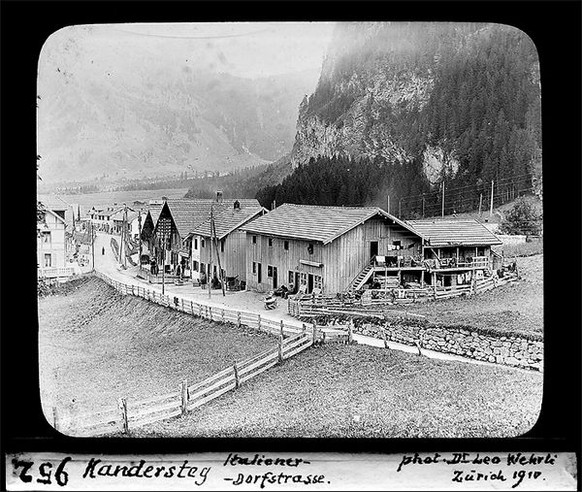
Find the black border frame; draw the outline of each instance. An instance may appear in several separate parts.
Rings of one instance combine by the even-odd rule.
[[[166,453],[281,451],[331,451],[390,453],[445,451],[575,451],[580,458],[580,328],[580,181],[581,31],[582,10],[580,1],[491,1],[265,2],[128,1],[122,2],[12,1],[2,0],[1,39],[1,142],[0,247],[2,403],[2,447],[4,452],[40,452],[137,454]],[[277,439],[79,439],[65,437],[54,430],[43,417],[38,390],[38,366],[36,288],[35,253],[36,172],[36,74],[38,54],[48,35],[64,26],[76,24],[140,22],[257,21],[265,20],[302,21],[368,20],[493,22],[513,25],[528,34],[537,46],[541,66],[544,191],[544,235],[548,249],[557,244],[556,252],[544,256],[545,342],[546,358],[542,412],[536,426],[524,437],[503,439]]]

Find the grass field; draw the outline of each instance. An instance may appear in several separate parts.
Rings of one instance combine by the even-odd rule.
[[[209,322],[129,296],[120,296],[115,290],[99,280],[92,278],[73,287],[64,288],[63,294],[39,298],[39,353],[42,407],[49,410],[53,405],[63,412],[90,412],[116,406],[118,398],[143,399],[178,390],[180,382],[185,378],[191,384],[215,373],[238,360],[244,359],[277,344],[274,337],[253,331]]]
[[[543,254],[517,258],[517,264],[522,280],[516,283],[510,284],[467,298],[462,297],[415,305],[407,306],[408,311],[426,315],[429,320],[444,324],[460,324],[485,328],[494,328],[500,331],[514,331],[520,333],[543,333]]]
[[[504,367],[493,367],[430,359],[396,351],[366,346],[330,345],[310,349],[272,369],[233,392],[229,393],[183,417],[154,424],[146,430],[136,431],[136,437],[178,436],[207,437],[506,437],[520,435],[528,431],[535,423],[541,406],[543,376],[538,373],[512,370]]]

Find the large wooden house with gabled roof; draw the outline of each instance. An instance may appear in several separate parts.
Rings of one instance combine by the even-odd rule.
[[[371,258],[385,251],[397,249],[407,256],[421,254],[421,243],[417,233],[404,222],[377,207],[339,207],[284,204],[244,226],[247,233],[247,287],[254,290],[263,291],[275,289],[284,284],[306,292],[336,293],[347,289],[351,283],[370,262]]]
[[[481,275],[493,269],[491,245],[500,244],[499,239],[477,221],[444,221],[437,224],[431,221],[403,221],[379,208],[373,207],[335,207],[285,204],[244,226],[247,233],[247,288],[259,291],[273,290],[284,284],[305,293],[315,292],[329,294],[366,288],[446,286],[451,286],[471,281],[474,275]]]

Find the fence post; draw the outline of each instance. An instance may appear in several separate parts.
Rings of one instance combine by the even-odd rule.
[[[261,330],[261,315],[259,314],[257,315],[258,321],[258,330]]]
[[[282,333],[279,337],[278,346],[278,359],[280,364],[283,360],[283,347],[282,349],[283,342],[283,338]]]
[[[283,320],[280,320],[280,336],[282,340],[284,336],[284,324]]]
[[[181,301],[181,308],[183,312],[185,312],[184,303],[184,298],[182,298]]]
[[[132,295],[136,296],[135,295],[134,287],[135,287],[132,283]]]
[[[224,323],[224,314],[225,316],[224,308],[222,308],[222,313],[221,318],[223,325]]]
[[[213,321],[212,316],[212,309],[209,305],[207,309],[208,313],[208,316],[211,321]]]
[[[126,434],[128,434],[129,430],[128,426],[127,405],[126,399],[124,398],[120,398],[118,403],[119,405],[119,409],[121,414],[122,432]]]
[[[304,323],[302,323],[302,332],[305,333],[307,329],[306,324]]]
[[[199,304],[199,317],[203,318],[202,317],[202,306],[203,305]]]
[[[315,344],[316,342],[316,325],[315,320],[312,325],[312,343]]]
[[[194,314],[193,301],[190,301],[191,313],[193,316]]]
[[[353,342],[353,319],[350,319],[348,326],[348,344],[352,344]]]
[[[238,369],[236,362],[233,365],[233,369],[235,381],[235,388],[237,388],[237,390],[240,386],[240,380],[239,376]]]
[[[181,394],[181,412],[183,416],[187,411],[188,397],[188,390],[187,381],[186,379],[181,382],[180,388]]]
[[[237,324],[240,329],[241,326],[241,314],[239,310],[237,313]]]
[[[386,334],[386,330],[385,326],[382,326],[382,333],[384,344],[384,348],[388,348],[387,338]]]

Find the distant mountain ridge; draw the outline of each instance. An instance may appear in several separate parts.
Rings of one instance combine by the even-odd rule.
[[[258,79],[247,79],[213,71],[195,63],[182,53],[156,51],[155,47],[135,42],[130,48],[117,46],[108,39],[97,38],[88,26],[54,44],[48,43],[43,50],[39,64],[38,111],[38,154],[42,155],[40,173],[44,182],[93,180],[106,177],[113,179],[176,175],[186,170],[190,175],[207,170],[223,171],[275,161],[287,153],[293,142],[299,102],[304,95],[312,91],[316,75],[312,71]]]

